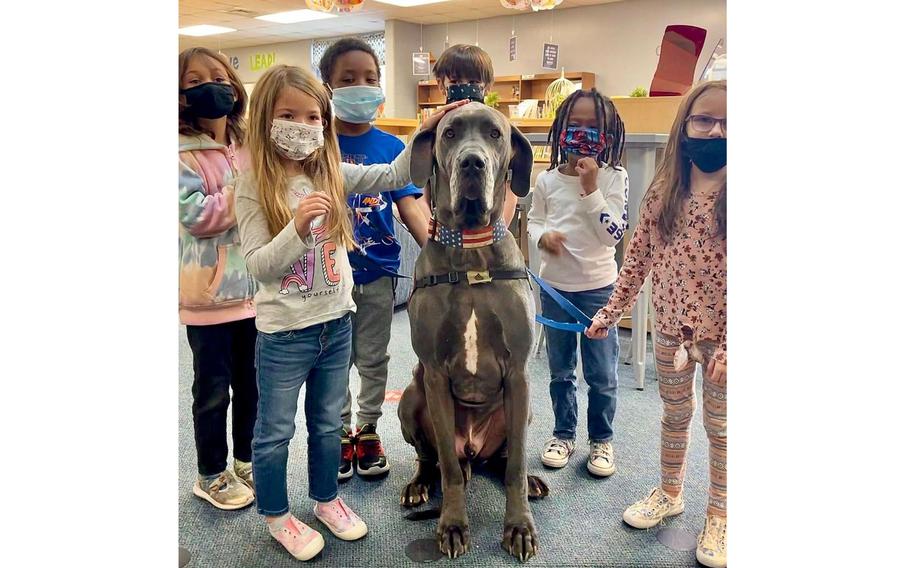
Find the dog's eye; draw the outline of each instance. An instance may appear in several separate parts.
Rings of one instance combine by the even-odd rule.
[[[447,128],[444,132],[444,136],[449,139],[454,138],[455,134],[454,130],[451,128]]]
[[[492,129],[490,133],[491,138],[496,139],[497,139],[501,137],[501,132],[497,129]]]

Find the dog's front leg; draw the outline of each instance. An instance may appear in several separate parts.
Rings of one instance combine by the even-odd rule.
[[[528,502],[528,490],[526,456],[526,437],[529,412],[529,389],[526,371],[523,367],[519,369],[511,369],[507,375],[504,385],[504,403],[507,438],[507,459],[504,483],[506,487],[507,502],[502,545],[504,549],[523,562],[534,556],[538,549],[537,534]]]
[[[425,383],[429,412],[433,426],[442,479],[443,500],[440,518],[437,529],[437,538],[440,550],[450,558],[455,558],[467,552],[470,547],[470,539],[465,500],[465,481],[455,449],[455,427],[454,404],[449,385],[449,378],[428,364],[425,368]]]

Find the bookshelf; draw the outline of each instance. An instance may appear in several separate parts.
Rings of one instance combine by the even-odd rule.
[[[541,116],[546,91],[548,86],[562,75],[555,73],[550,73],[519,75],[513,75],[494,77],[494,82],[491,90],[499,95],[499,101],[495,107],[508,117],[510,112],[509,107],[530,99],[538,100],[537,111],[537,116]],[[435,80],[419,81],[417,87],[417,116],[422,118],[439,106],[445,104],[445,96],[440,90]],[[587,72],[565,72],[565,78],[577,84],[583,89],[589,89],[595,86],[595,77],[593,73]]]

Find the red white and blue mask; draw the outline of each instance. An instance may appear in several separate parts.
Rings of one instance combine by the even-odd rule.
[[[595,157],[602,153],[607,147],[607,140],[605,134],[596,128],[568,126],[561,133],[559,139],[559,146],[563,151],[580,155],[585,156]]]

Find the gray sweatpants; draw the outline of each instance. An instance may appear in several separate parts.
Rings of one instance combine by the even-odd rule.
[[[351,365],[356,365],[362,383],[358,397],[357,428],[367,424],[376,424],[382,413],[381,408],[384,401],[388,375],[388,364],[390,357],[387,350],[390,341],[391,327],[394,305],[393,279],[389,277],[382,277],[366,285],[354,285],[353,298],[357,308],[353,321]],[[348,387],[346,403],[342,411],[342,424],[350,427],[352,402],[351,391]]]

